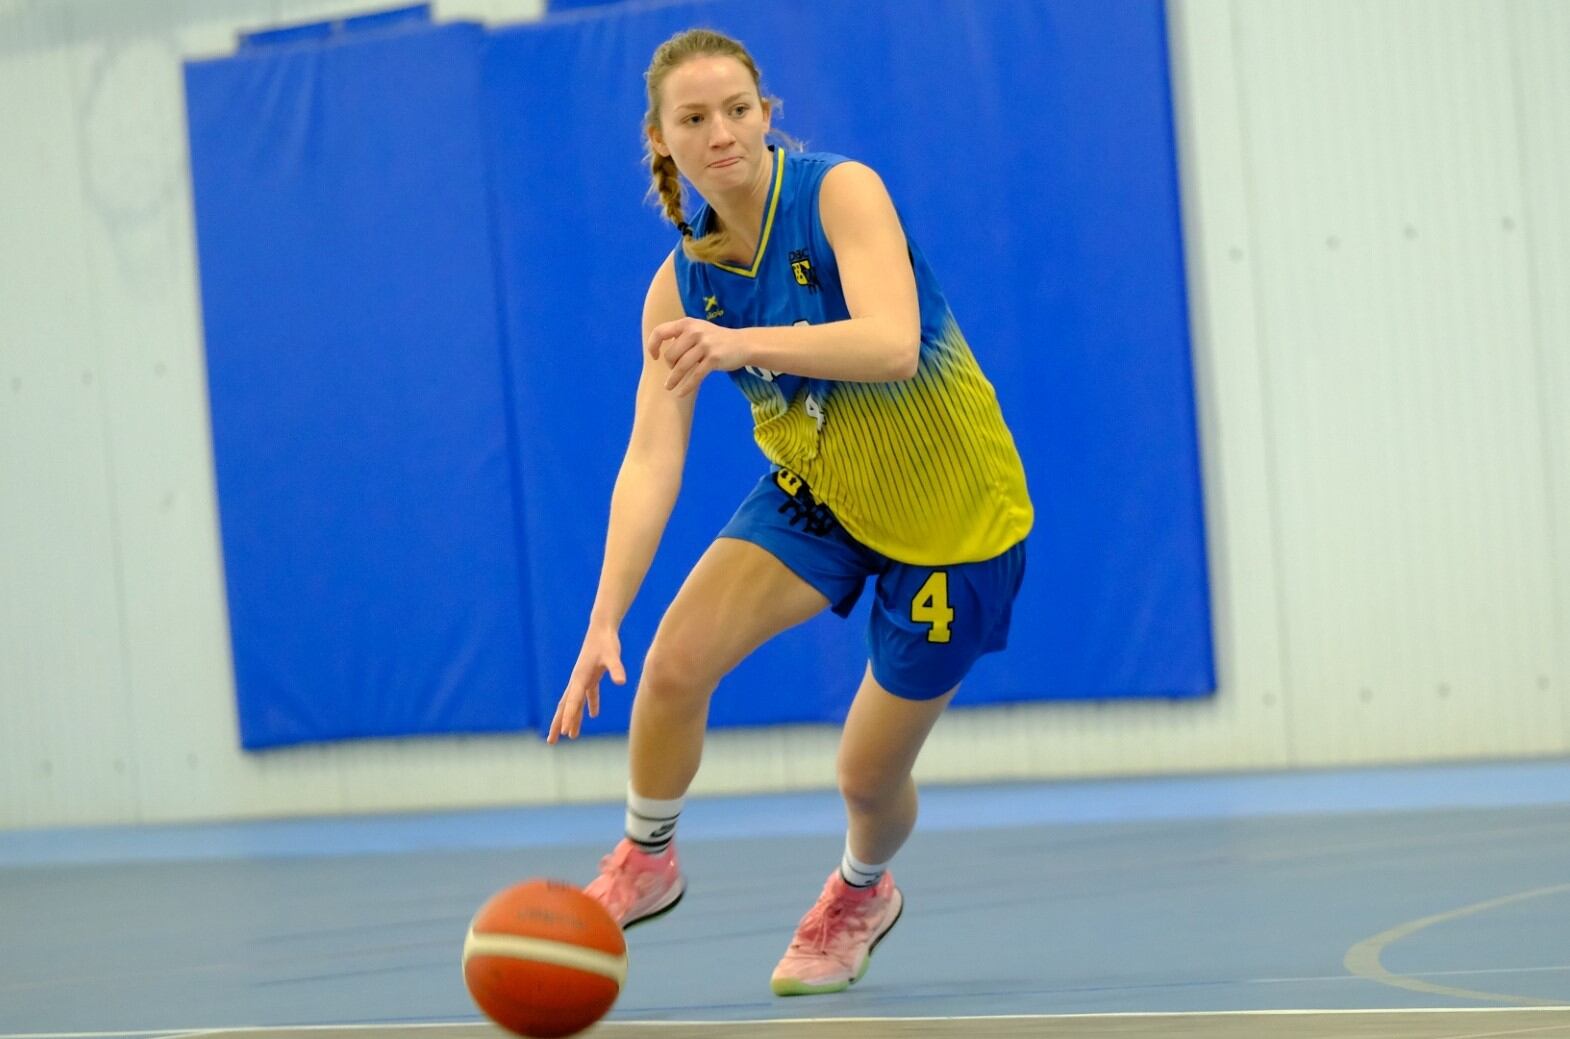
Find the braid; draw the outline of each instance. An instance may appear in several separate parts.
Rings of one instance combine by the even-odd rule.
[[[676,164],[670,156],[663,156],[651,151],[650,162],[652,177],[651,194],[658,196],[667,219],[687,237],[691,237],[691,229],[684,217],[682,191]]]

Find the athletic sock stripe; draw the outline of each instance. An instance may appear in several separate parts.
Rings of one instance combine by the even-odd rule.
[[[628,807],[627,812],[639,819],[649,822],[672,822],[679,818],[680,812],[674,815],[663,817],[659,817],[651,816],[640,813]]]

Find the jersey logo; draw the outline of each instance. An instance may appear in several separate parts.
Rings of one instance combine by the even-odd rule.
[[[797,283],[815,293],[819,288],[819,283],[816,273],[812,267],[810,256],[806,250],[795,250],[790,253],[789,257],[791,268]]]
[[[817,500],[800,476],[782,468],[775,473],[775,483],[787,496],[776,512],[789,515],[787,525],[793,527],[800,521],[806,533],[821,537],[832,532],[837,522],[828,506]]]
[[[704,296],[705,314],[705,319],[711,321],[719,317],[724,315],[725,311],[720,306],[716,295]]]

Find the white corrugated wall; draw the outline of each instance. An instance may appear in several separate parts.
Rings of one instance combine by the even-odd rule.
[[[1170,15],[1221,693],[1214,700],[1012,707],[950,713],[919,765],[926,780],[1100,775],[1570,754],[1570,255],[1570,5],[1560,0],[1172,0]],[[0,0],[0,826],[258,816],[619,797],[625,779],[624,743],[603,739],[550,751],[528,737],[387,741],[242,755],[237,749],[200,334],[179,58],[227,51],[234,29],[327,16],[386,3]],[[834,731],[792,727],[714,735],[696,793],[819,786],[833,782]],[[535,13],[538,0],[452,0],[438,14],[512,20]]]

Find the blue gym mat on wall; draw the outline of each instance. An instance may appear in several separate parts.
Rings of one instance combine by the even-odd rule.
[[[243,739],[247,746],[351,736],[543,727],[572,665],[593,596],[610,490],[630,427],[642,295],[676,234],[646,204],[639,132],[643,68],[659,40],[694,23],[715,26],[747,41],[784,108],[781,129],[878,168],[931,261],[1001,401],[1026,464],[1038,518],[1009,651],[979,664],[958,702],[1205,694],[1215,688],[1163,8],[1157,0],[976,4],[963,0],[878,0],[777,5],[713,1],[610,6],[505,29],[397,24],[190,65],[187,80],[219,487]],[[682,501],[622,638],[632,680],[665,602],[766,464],[752,443],[745,401],[719,377],[702,390]],[[710,716],[717,726],[841,719],[864,661],[865,603],[848,622],[823,617],[767,645],[724,683]],[[586,731],[624,731],[631,693],[608,686],[602,715]]]
[[[304,43],[294,39],[187,67],[187,90],[217,482],[242,743],[251,748],[310,740],[419,732],[510,730],[536,723],[522,596],[516,503],[479,99],[482,31],[474,26],[382,25],[372,20],[362,31]]]

